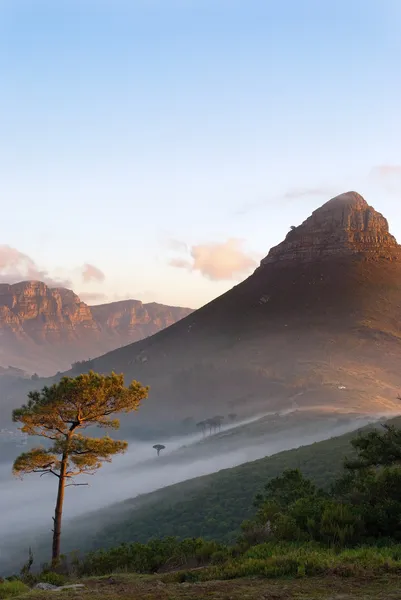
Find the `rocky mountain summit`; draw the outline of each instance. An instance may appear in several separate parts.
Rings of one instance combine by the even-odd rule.
[[[41,281],[26,281],[15,284],[0,284],[0,364],[21,367],[51,374],[57,370],[68,368],[72,361],[85,359],[151,335],[189,314],[191,309],[166,306],[155,303],[144,304],[137,300],[129,300],[94,306],[89,306],[84,302],[71,290],[63,288],[50,288]]]
[[[345,257],[353,255],[359,255],[371,260],[385,258],[391,260],[399,260],[401,256],[401,249],[396,240],[389,232],[389,226],[385,217],[368,204],[364,198],[355,192],[347,192],[330,200],[318,209],[298,227],[293,227],[283,242],[271,249],[267,257],[262,261],[261,265],[292,261],[309,261],[325,259],[333,257]]]

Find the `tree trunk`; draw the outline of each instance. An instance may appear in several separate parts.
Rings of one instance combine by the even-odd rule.
[[[52,555],[52,566],[54,567],[58,562],[60,555],[60,546],[61,530],[62,514],[64,498],[66,474],[68,459],[68,454],[63,454],[60,469],[58,491],[55,510],[53,534]]]

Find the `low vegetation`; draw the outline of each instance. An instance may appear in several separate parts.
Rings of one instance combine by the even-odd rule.
[[[10,581],[6,580],[7,581],[0,582],[0,600],[15,597],[25,593],[29,591],[29,587],[21,581],[16,579]]]

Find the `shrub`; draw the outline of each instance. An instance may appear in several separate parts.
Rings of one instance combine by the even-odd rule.
[[[212,564],[216,565],[221,564],[228,560],[230,556],[230,553],[222,550],[220,550],[213,553],[210,558]]]
[[[166,538],[162,540],[153,540],[146,544],[135,543],[125,544],[106,550],[101,550],[88,554],[80,561],[76,561],[75,566],[78,575],[105,575],[117,571],[128,571],[142,573],[153,573],[162,569],[167,570],[186,566],[197,567],[210,563],[213,556],[217,559],[230,555],[228,548],[213,541],[209,541],[199,538],[185,539],[181,541],[175,538]]]
[[[67,577],[59,573],[50,571],[46,571],[48,572],[42,572],[42,574],[38,577],[38,581],[48,583],[56,586],[60,586],[64,585],[67,581]]]
[[[388,573],[401,574],[400,546],[379,549],[375,547],[364,547],[338,552],[334,549],[325,548],[315,543],[300,544],[292,543],[268,543],[251,548],[241,558],[231,559],[221,564],[207,567],[201,570],[171,573],[165,576],[165,581],[183,582],[206,581],[216,579],[232,579],[244,577],[276,578],[283,577],[309,577],[329,575],[336,575],[342,577],[379,575]]]
[[[1,600],[9,598],[20,595],[29,591],[28,586],[18,579],[15,579],[11,581],[5,581],[2,583],[0,583],[0,598]]]

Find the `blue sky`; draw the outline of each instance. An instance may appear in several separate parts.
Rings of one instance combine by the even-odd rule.
[[[299,224],[315,208],[336,194],[354,188],[389,219],[392,231],[401,240],[401,68],[401,3],[397,0],[241,0],[51,0],[0,0],[0,206],[0,276],[11,281],[27,275],[66,282],[86,300],[96,302],[128,297],[198,307],[241,281],[294,224]]]

